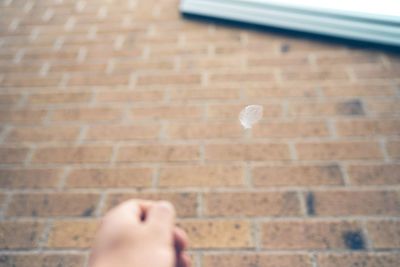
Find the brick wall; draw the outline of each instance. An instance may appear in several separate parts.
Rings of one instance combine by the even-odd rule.
[[[195,267],[227,266],[232,267],[334,267],[339,266],[400,267],[400,57],[383,51],[357,48],[219,24],[185,20],[179,16],[177,0],[0,0],[0,266],[86,266],[87,254],[99,217],[115,204],[130,198],[167,199],[176,205],[180,225],[188,231],[191,241],[191,253]],[[247,104],[262,104],[265,111],[264,120],[251,131],[242,130],[237,119],[240,110]]]

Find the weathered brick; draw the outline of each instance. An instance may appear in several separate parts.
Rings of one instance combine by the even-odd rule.
[[[183,101],[192,100],[220,100],[237,99],[240,97],[239,93],[239,89],[201,89],[174,88],[168,91],[169,95],[172,100],[179,100]]]
[[[99,194],[85,193],[86,194],[78,193],[51,193],[47,194],[31,193],[21,193],[14,195],[9,206],[7,215],[12,216],[37,216],[41,217],[46,216],[81,216],[85,217],[93,215],[95,211],[99,198]]]
[[[164,98],[164,92],[157,90],[126,91],[127,90],[121,91],[114,90],[112,91],[106,91],[98,92],[96,96],[96,101],[103,103],[114,102],[122,103],[141,102],[151,102],[162,101]]]
[[[97,221],[91,220],[78,221],[74,220],[75,221],[55,221],[49,236],[47,246],[50,248],[71,248],[75,249],[80,248],[89,248],[92,244],[96,231],[98,223]]]
[[[73,254],[51,253],[31,254],[25,253],[27,254],[6,254],[0,256],[0,267],[18,266],[19,267],[47,267],[56,266],[60,267],[73,266],[84,266],[86,258],[84,254]]]
[[[107,85],[111,86],[124,85],[128,85],[129,81],[129,75],[122,75],[124,74],[118,75],[106,75],[102,72],[98,73],[91,74],[83,73],[76,73],[70,74],[69,80],[68,81],[68,85],[71,86],[102,86]]]
[[[386,148],[388,153],[391,158],[398,159],[400,158],[400,141],[390,141],[386,143]]]
[[[304,160],[338,160],[361,159],[378,159],[382,158],[382,154],[378,144],[376,142],[356,141],[352,142],[348,141],[343,141],[339,142],[326,142],[320,143],[314,142],[304,143],[300,143],[296,145],[297,152],[299,159]]]
[[[353,85],[347,84],[339,85],[336,84],[332,85],[326,85],[321,88],[324,95],[330,97],[342,96],[347,97],[352,97],[373,96],[395,96],[396,92],[392,85],[372,85],[368,84],[362,85]]]
[[[148,107],[136,107],[131,109],[131,116],[135,119],[168,119],[166,120],[175,119],[200,119],[203,115],[203,108],[199,106],[192,106],[182,105],[180,106],[170,106]]]
[[[385,135],[400,135],[400,120],[391,119],[387,120],[379,120],[356,120],[336,121],[336,130],[339,135],[346,136],[362,136]]]
[[[364,115],[365,111],[362,103],[357,99],[352,99],[350,100],[346,100],[339,102],[319,102],[315,101],[299,102],[290,102],[288,106],[288,115],[296,117],[310,117],[333,116],[357,116]]]
[[[261,86],[247,87],[243,92],[246,98],[253,99],[267,98],[276,97],[314,97],[318,95],[314,87],[308,86],[280,86],[276,85],[274,86]]]
[[[383,116],[390,116],[392,115],[400,112],[400,101],[395,98],[385,98],[381,99],[377,98],[378,99],[369,99],[365,101],[367,109],[370,113]]]
[[[40,126],[38,127],[18,127],[11,130],[7,137],[7,141],[18,142],[43,142],[66,141],[74,141],[78,136],[80,131],[79,127],[59,126],[53,126],[47,127]]]
[[[20,100],[22,96],[23,95],[17,94],[1,94],[0,97],[0,106],[12,106],[18,103]]]
[[[179,226],[183,228],[187,233],[191,242],[191,247],[195,249],[200,248],[208,249],[237,248],[250,248],[254,246],[251,236],[251,229],[250,225],[247,221],[239,220],[214,221],[212,220],[191,220],[189,221],[185,221],[179,222]]]
[[[396,221],[385,220],[387,221],[372,221],[367,223],[367,229],[369,237],[370,237],[373,248],[378,249],[387,249],[391,248],[396,249],[400,248],[400,221],[396,220]]]
[[[44,118],[46,116],[47,112],[46,110],[40,110],[25,109],[21,110],[2,110],[0,113],[0,122],[3,123],[18,123],[31,124],[35,124],[41,122]]]
[[[138,145],[136,146],[125,146],[120,148],[118,156],[116,161],[123,162],[127,162],[166,161],[193,161],[198,160],[200,156],[199,147],[195,145]]]
[[[400,184],[400,164],[381,164],[379,165],[350,165],[348,168],[348,175],[351,183],[355,185],[396,185]]]
[[[225,138],[238,138],[243,136],[243,131],[239,123],[208,123],[171,123],[168,125],[167,132],[168,137],[176,139],[202,139]]]
[[[161,200],[165,200],[170,202],[174,205],[176,210],[179,217],[192,217],[196,216],[197,212],[197,197],[195,193],[127,193],[125,194],[109,194],[107,198],[106,211],[110,209],[124,201],[131,199],[136,199]]]
[[[283,144],[234,144],[236,145],[228,144],[215,144],[210,145],[206,145],[205,150],[205,156],[206,160],[215,160],[217,161],[222,160],[241,161],[245,160],[248,161],[283,160],[290,160],[290,155],[289,150],[287,145]]]
[[[0,169],[0,188],[54,188],[58,185],[61,172],[60,170],[52,169]]]
[[[256,125],[253,130],[253,136],[256,137],[282,138],[311,137],[324,137],[329,135],[328,129],[326,123],[322,122],[279,122],[277,123],[264,123]]]
[[[96,121],[100,122],[115,121],[121,118],[123,112],[119,109],[111,108],[76,108],[72,109],[62,109],[54,110],[52,114],[51,120],[59,122],[64,121],[70,121],[89,122]]]
[[[111,169],[79,169],[71,171],[68,177],[66,184],[67,187],[76,188],[101,188],[124,187],[122,188],[131,187],[137,188],[146,187],[150,187],[152,182],[152,170],[148,168],[113,168]]]
[[[95,163],[108,162],[111,158],[112,148],[107,146],[82,146],[78,147],[47,147],[38,149],[34,154],[33,159],[33,163],[90,163]]]
[[[318,266],[323,267],[351,266],[376,267],[383,267],[381,266],[390,267],[395,267],[399,266],[400,262],[400,255],[397,253],[352,253],[350,254],[322,254],[317,256]]]
[[[282,79],[285,81],[292,81],[296,80],[303,81],[318,81],[333,80],[337,80],[344,81],[349,80],[349,76],[344,70],[340,69],[327,68],[314,71],[306,68],[297,68],[294,70],[289,70],[289,69],[281,71]]]
[[[283,186],[308,186],[331,185],[343,185],[343,180],[339,166],[335,165],[327,165],[315,166],[311,165],[307,166],[294,166],[288,165],[286,166],[268,166],[254,167],[252,171],[253,183],[256,187]]]
[[[0,163],[22,163],[26,159],[29,149],[20,147],[19,148],[15,147],[1,147],[0,150]]]
[[[273,82],[275,81],[275,77],[272,71],[265,71],[263,72],[245,72],[247,73],[239,72],[235,72],[212,74],[210,76],[210,82],[214,83],[217,82],[254,82],[260,81],[269,82]]]
[[[248,267],[252,266],[275,267],[290,267],[294,266],[299,267],[312,267],[310,257],[306,255],[292,254],[280,254],[282,255],[263,253],[244,253],[232,252],[230,253],[224,253],[214,254],[208,253],[203,255],[202,259],[203,267],[213,267],[217,266],[222,267],[241,267],[245,266]]]
[[[247,105],[229,104],[209,104],[207,112],[207,117],[211,119],[235,119],[236,122],[240,112]],[[282,116],[282,107],[277,104],[264,104],[263,107],[263,118],[276,118]]]
[[[2,221],[0,224],[0,248],[9,250],[10,249],[31,249],[36,247],[37,243],[40,239],[44,228],[44,224],[37,222],[26,222],[6,221]]]
[[[295,216],[301,214],[300,206],[300,202],[297,196],[297,193],[291,192],[252,192],[250,193],[242,192],[240,193],[210,193],[205,195],[204,206],[205,214],[209,216]]]
[[[58,104],[79,103],[87,103],[90,101],[91,97],[91,93],[85,92],[70,92],[66,93],[54,93],[34,94],[29,96],[29,101],[28,99],[29,104],[33,105],[36,104]]]
[[[381,57],[377,52],[376,54],[370,53],[355,53],[357,52],[348,53],[348,51],[342,51],[344,52],[324,53],[316,53],[316,65],[323,66],[342,65],[344,66],[354,64],[378,63],[382,62]]]
[[[171,188],[180,187],[219,187],[217,186],[226,187],[239,186],[244,185],[244,175],[243,168],[237,166],[211,165],[206,166],[190,165],[186,165],[182,166],[173,166],[160,169],[159,186],[164,187],[173,187]]]
[[[262,228],[262,247],[268,249],[296,249],[300,250],[309,249],[345,249],[349,247],[346,240],[346,233],[361,233],[361,227],[358,223],[352,222],[336,222],[314,221],[276,221],[263,223]]]
[[[117,141],[122,140],[148,139],[157,139],[161,128],[161,126],[156,124],[139,124],[133,125],[128,126],[118,125],[94,126],[89,128],[85,138],[87,140],[113,140]]]
[[[159,85],[190,84],[200,84],[201,80],[201,76],[196,74],[163,74],[165,75],[157,74],[149,74],[145,75],[139,75],[137,83],[139,84],[137,85]]]
[[[316,215],[325,216],[340,216],[363,215],[400,215],[400,198],[398,193],[394,191],[351,191],[348,190],[344,191],[319,191],[313,193],[314,199],[314,209]]]

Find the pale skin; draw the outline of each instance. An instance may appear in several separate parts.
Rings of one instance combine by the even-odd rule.
[[[159,202],[139,200],[129,200],[117,206],[107,213],[103,219],[95,239],[95,243],[90,258],[90,267],[190,267],[190,259],[185,251],[188,245],[188,239],[186,233],[175,225],[175,211],[173,206],[168,202],[163,201]]]

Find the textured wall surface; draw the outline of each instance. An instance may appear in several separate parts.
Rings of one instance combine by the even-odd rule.
[[[187,20],[180,17],[177,0],[93,0],[89,1],[55,0],[0,0],[0,266],[85,266],[89,247],[99,218],[113,205],[129,198],[167,199],[176,205],[180,225],[187,230],[192,241],[194,267],[335,267],[339,266],[400,267],[400,57],[380,50],[367,49],[216,23]],[[264,105],[264,119],[251,131],[243,131],[238,122],[239,111],[248,104]]]

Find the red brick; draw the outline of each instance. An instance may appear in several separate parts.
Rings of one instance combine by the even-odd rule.
[[[400,195],[394,191],[351,191],[347,190],[345,191],[319,191],[313,193],[315,214],[322,216],[342,216],[365,215],[400,215]]]
[[[148,139],[156,139],[159,137],[159,133],[161,128],[160,125],[154,124],[137,124],[139,125],[125,126],[118,125],[96,126],[90,127],[87,134],[85,138],[87,140],[113,140],[117,141],[122,140]]]
[[[299,159],[304,160],[339,160],[362,159],[379,159],[383,157],[378,144],[374,142],[356,141],[352,142],[348,141],[344,141],[340,142],[308,143],[300,143],[296,145],[297,152]]]
[[[364,114],[364,109],[362,103],[357,99],[351,99],[338,102],[319,102],[315,101],[299,102],[290,102],[288,108],[288,115],[296,117],[310,117],[333,116],[355,116]]]
[[[47,246],[50,248],[70,248],[74,249],[85,248],[89,248],[92,244],[97,228],[98,222],[93,220],[78,221],[74,220],[75,221],[55,221],[49,236]]]
[[[328,129],[326,124],[322,122],[287,122],[269,123],[265,123],[259,124],[254,126],[253,133],[254,137],[282,138],[310,137],[324,137],[329,135]]]
[[[220,186],[225,187],[239,186],[244,185],[244,175],[243,168],[237,166],[211,165],[204,166],[192,165],[186,165],[182,166],[174,166],[163,168],[160,171],[159,186],[164,187],[169,187],[173,188],[180,187],[216,187]]]
[[[43,142],[66,141],[72,141],[76,140],[78,136],[80,131],[79,127],[56,126],[52,126],[48,127],[38,126],[40,127],[20,127],[12,129],[10,133],[8,134],[7,141],[18,142]]]
[[[344,70],[340,69],[335,69],[331,68],[325,69],[320,69],[316,71],[312,71],[306,68],[302,69],[303,68],[297,68],[294,70],[283,70],[281,74],[283,80],[288,81],[300,80],[301,81],[316,81],[335,80],[339,80],[344,81],[349,80],[349,76],[348,75]]]
[[[349,178],[351,183],[355,185],[400,185],[400,164],[381,164],[379,165],[352,165],[348,167],[348,172]]]
[[[174,89],[169,90],[169,95],[172,100],[180,100],[184,101],[191,100],[222,100],[235,99],[239,99],[240,95],[239,94],[239,89],[202,89],[172,88]]]
[[[15,94],[4,94],[0,95],[0,105],[3,106],[12,106],[18,103],[20,100],[22,96],[23,95]]]
[[[42,233],[44,229],[44,224],[37,222],[26,222],[6,221],[2,221],[0,224],[0,248],[8,250],[11,249],[31,249],[36,247],[39,240],[40,240]]]
[[[152,182],[152,170],[148,168],[120,168],[116,169],[114,168],[112,169],[81,169],[73,170],[69,175],[66,184],[67,187],[76,188],[103,188],[124,187],[122,188],[131,187],[150,187]]]
[[[173,60],[169,59],[144,60],[136,59],[134,60],[117,62],[114,67],[113,73],[129,73],[129,75],[132,71],[139,70],[150,70],[154,71],[167,70],[173,70],[174,68],[174,64]]]
[[[194,193],[165,193],[167,192],[159,193],[146,193],[136,193],[114,194],[109,194],[107,198],[106,206],[106,210],[110,209],[124,201],[131,199],[144,199],[157,201],[160,200],[165,200],[170,202],[174,205],[176,210],[179,217],[192,217],[196,216],[197,212],[197,195]]]
[[[199,106],[188,106],[176,106],[142,107],[131,108],[131,116],[135,119],[168,119],[166,120],[175,119],[200,119],[203,115],[203,108]]]
[[[352,51],[350,54],[347,50],[342,52],[326,53],[316,53],[316,64],[322,66],[342,65],[344,66],[354,64],[379,63],[378,64],[382,62],[381,56],[377,53],[373,54],[374,53],[357,53]]]
[[[251,236],[251,229],[250,225],[247,221],[239,220],[214,221],[212,220],[191,220],[189,221],[183,221],[179,223],[179,226],[183,228],[187,233],[191,242],[191,247],[195,249],[204,248],[202,249],[243,248],[250,248],[254,246]]]
[[[138,145],[136,146],[125,146],[120,148],[118,156],[116,161],[123,162],[127,162],[166,161],[191,161],[198,160],[200,156],[199,147],[195,145]]]
[[[211,74],[210,77],[210,81],[211,83],[220,82],[256,82],[260,81],[263,82],[273,82],[275,81],[275,77],[272,71],[266,72],[268,71],[263,71],[265,72],[249,72],[245,73],[241,72],[233,72],[225,73]]]
[[[61,174],[60,170],[52,169],[2,169],[0,172],[0,188],[53,188],[57,186],[59,182],[60,174]]]
[[[180,61],[180,68],[184,69],[185,70],[208,70],[231,69],[236,69],[240,70],[240,64],[238,64],[242,59],[233,55],[230,55],[229,57],[207,58],[209,57],[187,58],[182,58]]]
[[[349,254],[326,254],[318,255],[317,258],[318,266],[321,267],[353,266],[376,267],[383,267],[381,266],[390,267],[395,267],[399,266],[400,262],[400,255],[395,253],[353,253]]]
[[[15,74],[10,74],[6,75],[2,82],[0,82],[0,85],[4,87],[52,87],[56,86],[60,83],[61,79],[61,75],[54,75],[50,76],[42,77],[36,74],[34,75],[25,73],[23,76],[20,72]]]
[[[294,166],[288,165],[286,166],[268,166],[254,167],[252,172],[253,180],[253,184],[258,187],[289,186],[305,186],[336,185],[343,185],[343,180],[340,168],[336,165],[327,165],[315,166],[311,165],[307,166]]]
[[[29,149],[27,148],[19,148],[5,147],[1,147],[0,150],[0,163],[4,164],[9,163],[22,163],[26,159]]]
[[[33,163],[93,163],[97,163],[108,162],[111,158],[112,148],[107,146],[81,146],[79,147],[47,147],[36,150],[32,159]]]
[[[395,98],[386,99],[382,99],[376,98],[378,99],[369,99],[365,101],[366,105],[368,111],[373,114],[387,116],[391,116],[394,114],[398,114],[400,111],[400,101]]]
[[[396,92],[392,85],[371,85],[367,84],[363,85],[352,85],[346,84],[340,85],[334,84],[336,85],[326,85],[321,88],[324,95],[330,97],[334,97],[338,96],[342,97],[352,97],[373,96],[395,96]]]
[[[136,91],[118,91],[114,90],[112,91],[106,91],[98,92],[96,97],[96,101],[103,103],[111,102],[126,103],[147,102],[162,101],[164,98],[164,92],[156,90]]]
[[[319,249],[346,249],[346,242],[344,236],[345,232],[361,232],[361,227],[358,223],[352,222],[336,222],[314,221],[292,221],[286,220],[284,221],[279,221],[267,222],[262,225],[262,246],[266,249],[288,249],[292,250]]]
[[[230,119],[234,118],[237,122],[240,111],[246,107],[246,105],[230,104],[210,104],[208,107],[207,117],[211,119]],[[276,118],[282,116],[282,107],[277,104],[263,104],[263,118]]]
[[[281,97],[313,97],[317,96],[317,92],[316,92],[315,88],[308,86],[280,86],[274,85],[276,86],[268,86],[270,87],[262,86],[248,87],[242,92],[245,94],[246,98],[253,99],[267,98],[276,97],[280,98]]]
[[[206,160],[225,161],[229,160],[234,161],[252,161],[285,160],[289,160],[290,156],[288,146],[284,144],[215,144],[217,145],[211,144],[213,145],[206,145],[205,150],[205,156]]]
[[[102,86],[107,85],[111,86],[122,85],[128,85],[129,81],[129,75],[106,75],[102,72],[98,73],[92,73],[88,74],[82,73],[78,73],[70,74],[70,76],[68,82],[68,86]]]
[[[31,216],[35,217],[37,216],[41,217],[52,216],[81,216],[85,217],[93,215],[95,211],[99,198],[99,194],[84,193],[86,194],[78,193],[56,193],[44,194],[25,193],[14,195],[10,204],[7,215],[12,216]]]
[[[247,63],[249,67],[279,67],[290,66],[288,67],[298,66],[305,67],[310,65],[310,61],[308,56],[306,55],[296,54],[298,55],[291,55],[269,56],[271,55],[266,56],[262,56],[258,55],[255,57],[249,57]]]
[[[41,267],[60,266],[58,267],[67,266],[84,266],[86,258],[84,254],[68,254],[56,253],[43,254],[45,253],[37,254],[29,254],[29,252],[22,254],[7,254],[0,256],[0,266],[3,267],[9,266],[28,267]]]
[[[140,75],[138,78],[138,82],[137,80],[138,85],[163,85],[184,84],[200,84],[201,80],[201,79],[200,75],[192,74],[163,74],[165,75],[158,74],[160,75],[154,74],[149,74],[145,75]]]
[[[169,124],[167,130],[167,134],[169,138],[178,139],[203,139],[226,138],[238,138],[242,136],[244,132],[239,123],[218,123],[209,122],[205,123],[179,123]]]
[[[395,120],[392,119],[388,120],[356,120],[336,121],[336,129],[338,134],[344,136],[365,136],[388,135],[400,135],[400,120]]]
[[[85,92],[70,92],[66,93],[54,93],[34,94],[29,96],[29,104],[59,104],[80,103],[87,103],[90,101],[91,97],[91,93]]]
[[[245,266],[248,267],[252,266],[275,267],[294,267],[292,266],[301,267],[311,267],[311,261],[308,255],[290,254],[270,254],[263,252],[257,253],[251,252],[251,253],[229,252],[231,253],[223,252],[225,253],[211,254],[212,253],[203,254],[202,259],[203,267],[213,267],[217,266],[222,267],[241,267]]]
[[[240,193],[210,193],[205,195],[204,206],[205,214],[209,216],[295,216],[301,214],[300,203],[296,193],[292,192],[254,192],[250,193],[242,192]]]
[[[390,141],[386,143],[386,148],[388,153],[391,158],[398,159],[400,158],[400,141]]]
[[[121,118],[123,112],[119,109],[109,108],[75,108],[73,109],[64,109],[54,110],[51,119],[53,121],[74,121],[87,122],[98,121],[98,122],[105,121],[103,122],[110,121],[115,121]]]
[[[373,221],[367,223],[367,228],[368,234],[372,242],[372,247],[376,249],[389,249],[391,248],[396,249],[400,248],[400,221],[391,221],[388,220],[384,221]]]
[[[33,124],[41,122],[44,118],[46,116],[47,112],[46,110],[35,110],[25,109],[23,110],[2,110],[0,113],[0,122],[3,123],[18,123]]]

